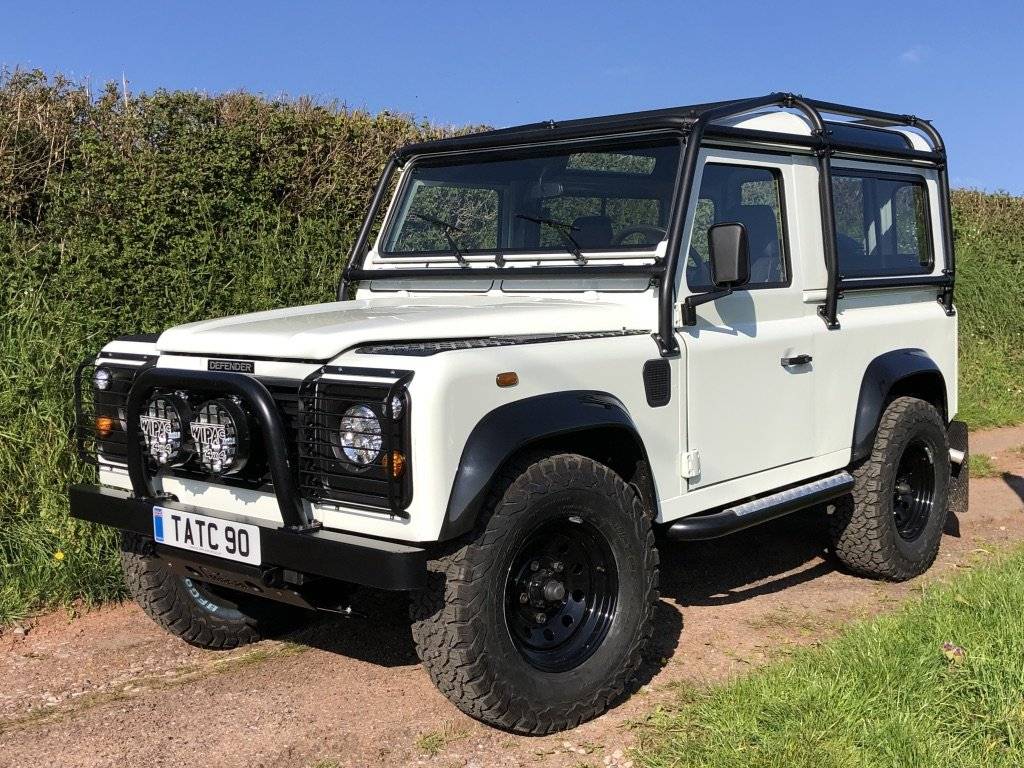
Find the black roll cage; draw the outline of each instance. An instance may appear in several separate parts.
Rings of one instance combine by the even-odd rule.
[[[817,310],[829,329],[838,329],[838,301],[846,292],[891,287],[935,286],[946,313],[952,316],[955,264],[946,151],[941,135],[929,122],[912,115],[890,113],[804,98],[793,93],[773,93],[761,97],[558,123],[548,122],[406,145],[388,159],[336,291],[340,301],[346,299],[350,285],[363,280],[463,277],[470,273],[476,278],[596,276],[649,277],[658,287],[658,329],[654,337],[664,358],[679,354],[674,325],[675,286],[686,218],[692,196],[699,151],[706,138],[799,147],[812,151],[817,160],[824,257],[828,277],[825,300]],[[644,132],[673,132],[685,142],[675,183],[673,210],[669,220],[666,256],[650,265],[593,265],[368,270],[363,268],[369,237],[395,172],[411,158],[427,155],[461,156],[501,148],[636,134]],[[869,279],[846,279],[839,273],[832,189],[831,159],[836,153],[884,161],[901,161],[938,170],[942,240],[946,263],[942,275]],[[921,131],[932,145],[931,150],[877,146],[870,143],[835,139],[821,113],[853,118],[866,127],[905,127]],[[812,124],[810,136],[714,125],[715,122],[767,107],[797,110]]]

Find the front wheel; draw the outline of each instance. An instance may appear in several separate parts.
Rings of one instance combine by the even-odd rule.
[[[580,455],[558,455],[512,467],[472,539],[432,564],[430,587],[415,597],[412,604],[413,632],[418,652],[437,687],[460,709],[483,722],[518,733],[541,734],[570,728],[603,712],[624,690],[641,661],[641,650],[651,635],[658,580],[658,558],[650,522],[636,493],[613,470]]]
[[[912,397],[900,397],[889,404],[881,416],[871,456],[852,470],[855,482],[852,494],[838,502],[832,519],[835,555],[851,570],[863,575],[895,581],[903,581],[925,572],[936,559],[949,508],[950,463],[947,433],[939,412],[927,402]]]
[[[160,626],[194,646],[210,649],[232,649],[299,626],[312,618],[313,612],[223,588],[174,574],[156,554],[152,539],[125,532],[122,537],[121,566],[128,590],[145,612]]]

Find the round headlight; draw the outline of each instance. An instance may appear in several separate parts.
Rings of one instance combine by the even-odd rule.
[[[210,473],[220,475],[238,472],[246,465],[249,453],[249,439],[248,417],[241,405],[232,398],[220,398],[203,403],[191,424],[191,435],[199,462]]]
[[[107,390],[110,388],[112,380],[112,375],[109,369],[102,367],[98,367],[94,370],[93,377],[93,383],[96,389],[103,391]]]
[[[349,408],[343,415],[339,424],[340,446],[345,456],[354,463],[360,466],[366,466],[372,463],[379,457],[383,443],[381,423],[371,409],[363,404]]]
[[[140,424],[147,452],[152,460],[159,466],[179,465],[184,463],[190,458],[192,451],[186,431],[192,417],[191,409],[186,399],[176,394],[161,394],[152,398],[139,416]]]

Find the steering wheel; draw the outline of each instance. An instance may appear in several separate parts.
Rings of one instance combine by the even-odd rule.
[[[666,229],[651,225],[635,225],[626,228],[616,234],[612,240],[612,245],[621,245],[628,237],[638,234],[643,234],[648,236],[648,242],[659,242],[664,238],[667,233]]]

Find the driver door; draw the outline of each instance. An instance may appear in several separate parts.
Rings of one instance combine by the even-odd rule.
[[[687,446],[699,454],[700,473],[688,481],[691,490],[762,472],[814,456],[814,393],[813,332],[816,320],[812,306],[804,304],[799,276],[792,273],[801,261],[793,251],[799,239],[790,236],[785,197],[794,189],[793,163],[780,163],[778,156],[722,150],[703,150],[702,157],[684,283],[690,294],[712,290],[706,230],[715,223],[738,222],[745,226],[750,254],[750,281],[730,295],[697,307],[697,326],[681,328],[680,339],[686,348]]]

